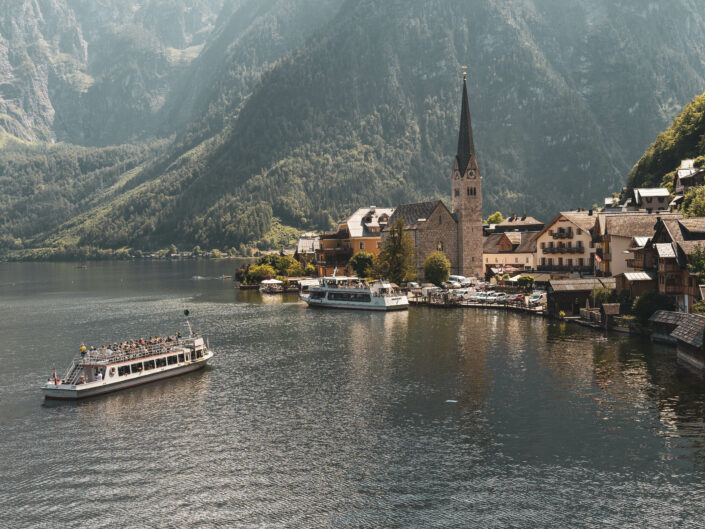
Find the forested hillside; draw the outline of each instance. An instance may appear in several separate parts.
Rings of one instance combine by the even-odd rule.
[[[13,210],[4,209],[0,231],[6,238],[31,247],[89,246],[153,249],[175,243],[182,247],[238,247],[244,244],[278,245],[292,235],[292,229],[327,228],[333,220],[364,204],[388,205],[448,195],[459,113],[461,65],[468,65],[470,96],[486,211],[525,212],[547,219],[560,209],[589,205],[620,186],[633,163],[681,108],[705,87],[705,0],[638,1],[578,0],[244,0],[225,4],[218,18],[197,35],[204,35],[202,48],[175,74],[158,108],[115,137],[139,139],[145,145],[85,151],[114,163],[93,169],[86,181],[95,181],[96,170],[110,174],[110,193],[98,193],[72,183],[86,174],[62,169],[59,195],[74,194],[78,209],[65,216],[66,208],[52,209],[51,196],[31,186],[10,184],[18,167],[26,182],[34,170],[41,185],[51,180],[31,149],[17,154],[14,166],[0,171],[0,194],[16,202]],[[32,200],[53,215],[51,222],[21,218],[22,202]],[[91,129],[80,116],[71,126],[75,138]],[[58,159],[75,148],[57,146]],[[118,115],[107,111],[106,122]],[[148,60],[143,71],[154,71]],[[157,5],[180,4],[164,0]]]
[[[667,130],[661,133],[635,166],[629,176],[627,184],[631,187],[646,187],[659,186],[664,181],[672,180],[675,172],[683,159],[696,159],[696,167],[705,167],[705,92],[688,104]]]

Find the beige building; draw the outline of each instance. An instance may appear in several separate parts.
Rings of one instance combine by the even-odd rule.
[[[483,258],[486,276],[502,272],[533,270],[535,266],[536,251],[539,232],[507,232],[492,234],[486,237],[483,246]]]
[[[539,234],[536,240],[537,247],[536,256],[536,269],[542,271],[560,271],[592,273],[595,251],[591,233],[596,221],[596,215],[591,211],[578,210],[562,212],[549,222]]]
[[[635,270],[630,265],[633,249],[635,245],[635,239],[652,238],[655,226],[659,218],[670,218],[679,219],[683,215],[666,212],[653,213],[641,212],[612,213],[599,214],[593,230],[593,239],[596,251],[595,264],[595,272],[604,276],[614,276]]]

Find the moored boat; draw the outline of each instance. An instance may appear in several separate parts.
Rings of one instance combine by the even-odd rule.
[[[387,311],[408,309],[409,305],[407,296],[394,285],[384,280],[376,281],[370,285],[356,278],[333,277],[320,278],[318,286],[310,287],[307,293],[301,295],[301,299],[311,307]]]
[[[176,336],[156,340],[151,343],[140,340],[119,346],[116,350],[86,350],[74,359],[71,366],[62,378],[58,377],[55,368],[53,375],[42,387],[46,399],[75,400],[104,394],[176,376],[204,368],[214,353],[209,349],[207,341],[196,333],[189,332],[189,337]]]

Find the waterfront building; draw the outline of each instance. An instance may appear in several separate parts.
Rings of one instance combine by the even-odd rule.
[[[588,273],[593,274],[595,254],[592,231],[596,221],[596,216],[592,211],[579,210],[561,212],[544,227],[538,235],[536,241],[537,247],[535,261],[536,269],[542,271],[554,271]]]
[[[547,311],[554,316],[558,316],[562,312],[568,316],[580,314],[580,309],[585,308],[588,304],[593,305],[591,298],[592,292],[596,287],[614,290],[616,285],[615,278],[594,278],[577,278],[553,280],[548,282],[547,293]]]
[[[381,245],[381,232],[387,226],[395,208],[378,208],[374,206],[365,208],[360,208],[349,217],[339,224],[337,231],[323,234],[319,239],[319,247],[315,252],[315,262],[317,274],[321,277],[330,276],[338,269],[339,275],[351,275],[352,271],[348,265],[351,258],[356,254],[363,251],[379,256]]]
[[[315,262],[315,258],[316,250],[320,249],[320,238],[318,234],[311,232],[300,235],[294,255],[295,258],[303,264]]]
[[[694,303],[701,299],[700,282],[697,277],[688,271],[689,259],[698,247],[705,248],[705,218],[693,218],[683,219],[668,217],[657,221],[652,239],[642,248],[633,249],[634,259],[630,262],[636,270],[651,271],[657,273],[658,292],[671,298],[678,311],[690,312]]]
[[[521,271],[534,269],[538,236],[539,232],[527,232],[513,231],[511,232],[495,233],[485,237],[483,247],[483,256],[486,276],[491,276],[500,273]]]
[[[452,209],[450,210],[439,200],[398,206],[387,225],[392,226],[397,219],[402,218],[405,223],[405,229],[414,243],[418,277],[423,278],[423,264],[430,253],[437,250],[443,251],[451,263],[451,274],[469,277],[481,277],[484,272],[483,267],[482,178],[476,156],[472,130],[466,79],[464,73],[458,146],[451,173],[451,189]]]
[[[654,211],[666,211],[670,208],[671,198],[670,192],[665,188],[632,188],[627,190],[627,197],[625,204],[629,209],[646,211],[650,213]]]
[[[634,245],[653,236],[656,223],[660,218],[683,218],[680,214],[665,212],[654,213],[642,212],[625,212],[621,213],[599,213],[592,233],[595,249],[595,274],[605,276],[614,276],[635,270],[630,264],[632,254],[630,252]]]

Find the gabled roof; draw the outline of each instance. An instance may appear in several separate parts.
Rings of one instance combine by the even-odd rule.
[[[681,218],[681,214],[664,213],[660,215],[640,212],[633,213],[600,214],[598,226],[601,235],[609,235],[621,237],[652,237],[659,217],[663,218],[667,216],[674,218]]]
[[[513,215],[507,218],[506,218],[500,223],[495,226],[502,227],[507,227],[516,228],[526,226],[539,225],[543,225],[543,223],[535,218],[530,216],[519,216]]]
[[[705,316],[694,314],[683,314],[680,319],[679,325],[671,334],[671,336],[694,347],[700,348],[703,344],[703,329],[705,329]]]
[[[687,218],[680,221],[681,226],[688,232],[688,235],[692,235],[705,236],[705,218],[698,217],[696,218]]]
[[[522,239],[520,245],[515,249],[515,253],[535,253],[537,248],[537,241],[539,232],[522,232]]]
[[[676,254],[673,247],[672,243],[657,243],[653,245],[656,248],[659,258],[676,258]]]
[[[491,234],[484,239],[483,248],[483,253],[489,254],[504,253],[506,254],[511,252],[500,252],[499,247],[500,241],[506,237],[512,244],[512,249],[511,253],[515,254],[532,253],[536,252],[536,242],[539,232],[506,232]]]
[[[595,277],[593,278],[581,278],[571,279],[551,280],[549,284],[552,290],[557,292],[572,291],[590,291],[596,287],[604,287],[612,289],[616,289],[616,280],[614,277],[600,278]]]
[[[354,212],[346,221],[351,237],[363,237],[379,235],[378,230],[374,233],[370,233],[370,229],[379,228],[379,218],[384,215],[388,217],[394,213],[394,208],[387,208],[368,207],[361,208]]]
[[[626,272],[622,274],[625,278],[627,280],[631,282],[648,281],[654,281],[658,278],[656,272],[652,271],[639,271],[637,272]]]
[[[390,218],[385,232],[400,218],[404,220],[405,229],[418,229],[418,221],[428,219],[433,212],[439,205],[445,208],[445,204],[440,200],[401,205],[396,208]]]
[[[590,232],[594,226],[597,218],[597,214],[591,214],[587,211],[566,211],[560,213],[545,225],[543,229],[538,234],[539,236],[545,233],[562,218],[564,218],[578,228],[582,229],[583,231]]]
[[[637,188],[633,191],[635,191],[635,196],[648,197],[670,197],[670,192],[665,188]]]

